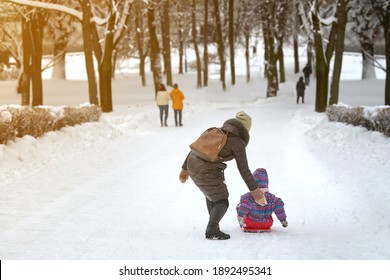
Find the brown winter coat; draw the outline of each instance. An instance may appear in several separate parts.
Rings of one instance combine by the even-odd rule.
[[[224,124],[222,128],[223,131],[227,132],[228,137],[225,145],[219,154],[220,159],[214,162],[208,162],[199,158],[191,152],[188,155],[182,167],[185,171],[186,170],[193,181],[208,199],[214,202],[228,198],[229,194],[225,183],[224,172],[227,166],[224,162],[235,159],[237,164],[238,169],[242,178],[250,191],[257,189],[256,183],[248,166],[246,151],[246,146],[249,141],[249,134],[239,120],[235,119],[229,119]]]

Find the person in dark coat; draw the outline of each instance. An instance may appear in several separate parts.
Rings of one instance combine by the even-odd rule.
[[[303,69],[302,73],[303,72],[304,73],[305,83],[306,86],[309,86],[310,80],[310,76],[312,73],[312,68],[310,64],[308,62]]]
[[[240,174],[257,203],[263,205],[267,204],[265,197],[257,185],[248,166],[246,151],[246,147],[249,141],[249,131],[251,127],[251,117],[244,112],[240,112],[236,114],[236,118],[228,119],[221,128],[227,135],[227,139],[226,143],[218,155],[218,159],[212,163],[197,157],[193,152],[189,152],[183,164],[179,177],[180,181],[183,183],[190,177],[196,185],[204,194],[209,215],[209,220],[206,228],[205,237],[209,239],[225,240],[230,238],[230,235],[225,233],[220,230],[219,225],[229,206],[229,192],[225,183],[224,172],[227,166],[224,162],[235,159]]]
[[[300,97],[302,99],[302,103],[304,103],[305,87],[306,87],[304,82],[303,81],[303,77],[300,77],[299,80],[296,85],[297,97],[297,105],[299,102]]]

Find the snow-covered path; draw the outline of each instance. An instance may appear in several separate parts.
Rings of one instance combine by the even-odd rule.
[[[296,105],[291,94],[270,100],[248,97],[246,102],[211,100],[206,102],[197,97],[198,92],[188,92],[183,127],[158,127],[157,108],[148,99],[138,96],[135,104],[117,107],[114,113],[104,115],[99,123],[86,124],[46,135],[39,139],[26,137],[1,148],[0,177],[0,259],[183,259],[390,259],[390,210],[390,196],[385,184],[390,181],[389,140],[377,133],[367,132],[363,129],[327,122],[325,115],[313,112],[313,105]],[[258,167],[267,167],[270,178],[270,190],[285,201],[289,227],[284,230],[276,219],[271,234],[244,234],[237,225],[235,208],[240,196],[247,190],[235,167],[235,162],[229,162],[226,177],[230,193],[230,207],[220,226],[233,237],[229,241],[215,242],[204,239],[204,228],[207,221],[207,213],[203,196],[191,181],[181,185],[177,178],[190,142],[208,126],[219,125],[243,109],[254,119],[248,147],[248,159],[252,170]],[[312,104],[314,99],[309,88],[305,103]]]

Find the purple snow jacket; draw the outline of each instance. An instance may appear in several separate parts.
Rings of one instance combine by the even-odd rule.
[[[258,187],[262,189],[266,198],[268,205],[262,206],[256,203],[251,193],[249,192],[241,196],[240,202],[236,208],[237,214],[239,217],[243,217],[246,215],[254,222],[268,222],[274,212],[280,222],[285,222],[287,217],[284,208],[284,202],[273,194],[268,191],[268,178],[266,170],[263,168],[258,168],[253,174],[255,180]]]

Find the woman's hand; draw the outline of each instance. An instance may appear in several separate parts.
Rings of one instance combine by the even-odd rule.
[[[187,180],[189,176],[188,177],[188,172],[186,170],[182,169],[179,175],[179,179],[181,183],[185,183]]]
[[[265,197],[263,193],[260,188],[255,189],[257,190],[251,191],[251,193],[253,197],[256,202],[257,203],[262,206],[267,205],[267,202]]]

